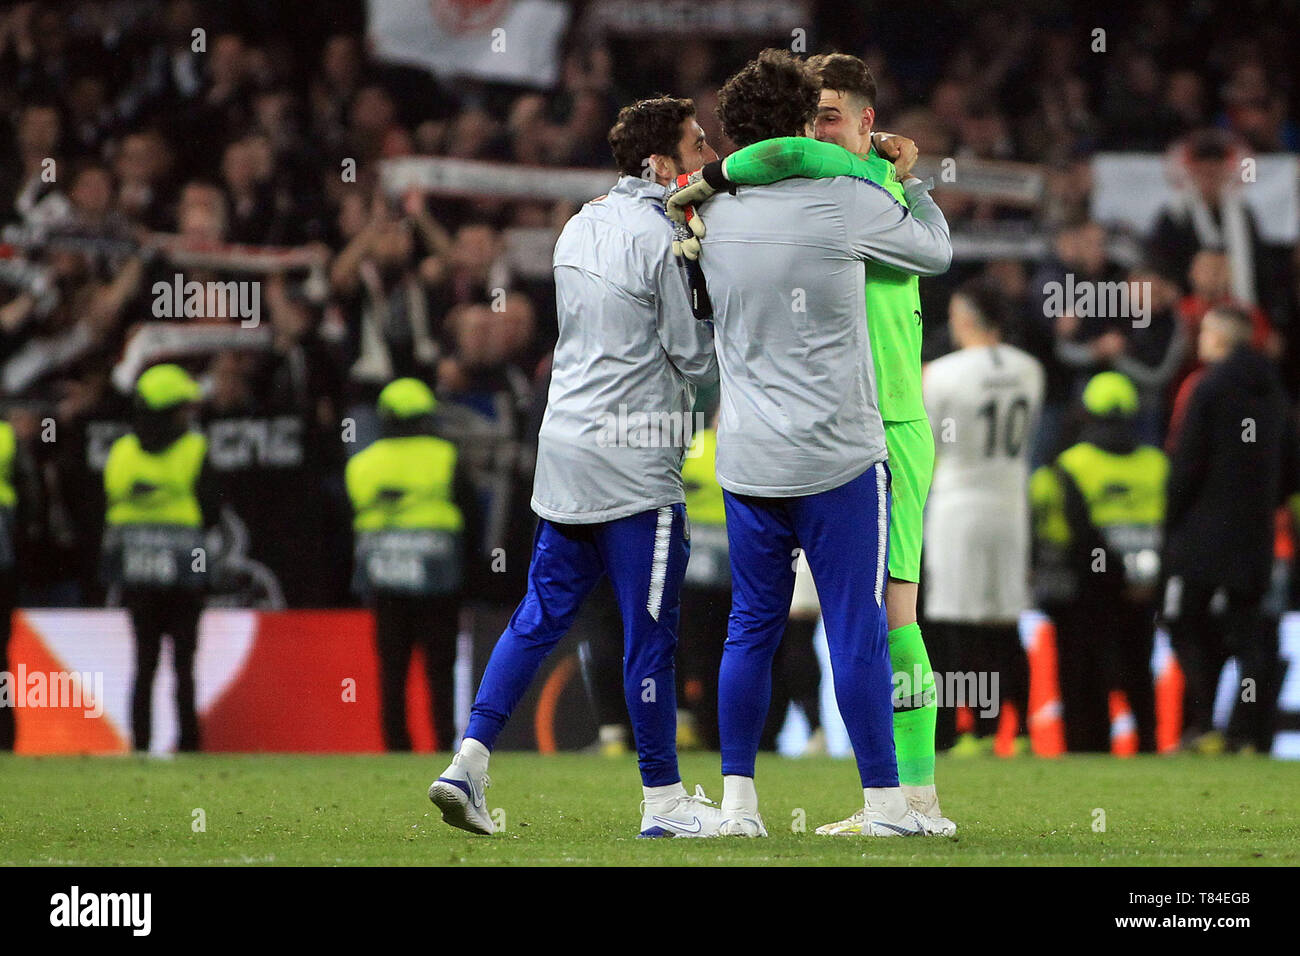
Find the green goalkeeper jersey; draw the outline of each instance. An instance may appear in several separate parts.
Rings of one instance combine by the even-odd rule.
[[[874,262],[866,262],[865,294],[867,323],[875,370],[880,413],[883,421],[910,421],[926,418],[921,389],[921,365],[922,317],[917,276]],[[888,191],[905,209],[909,204],[892,164],[872,151],[864,158],[836,145],[804,137],[782,137],[755,143],[728,156],[722,169],[727,179],[739,185],[762,185],[793,177],[818,178],[853,176],[871,181]]]

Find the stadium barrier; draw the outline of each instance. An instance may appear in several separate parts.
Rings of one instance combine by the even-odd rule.
[[[378,699],[379,683],[371,614],[363,610],[263,611],[209,608],[202,617],[196,671],[196,696],[204,750],[216,752],[377,752],[382,750]],[[127,613],[115,609],[16,610],[9,652],[10,672],[0,699],[17,705],[17,752],[24,754],[86,753],[119,754],[129,751],[133,645]],[[574,750],[595,742],[596,726],[572,635],[552,655],[497,745],[503,749]],[[1028,611],[1021,624],[1030,663],[1029,731],[1033,750],[1044,757],[1061,754],[1064,742],[1052,625],[1041,615]],[[1290,665],[1282,688],[1274,756],[1300,760],[1300,655],[1300,613],[1291,612],[1281,623],[1282,657]],[[1152,661],[1157,683],[1158,739],[1162,751],[1176,746],[1181,718],[1181,674],[1162,634]],[[160,753],[174,748],[178,734],[169,647],[165,647],[153,690],[153,748]],[[475,642],[462,634],[457,675],[458,725],[464,726],[471,695],[497,632],[486,627]],[[428,698],[417,651],[407,686],[408,724],[416,751],[433,750]],[[1132,753],[1135,744],[1131,714],[1121,694],[1111,701],[1114,753]],[[832,705],[823,708],[831,754],[848,754],[843,731]],[[1236,685],[1236,671],[1230,664],[1221,685],[1215,720],[1225,723]],[[999,752],[1010,752],[1010,740],[1003,740]],[[1003,737],[1013,732],[1005,721]]]

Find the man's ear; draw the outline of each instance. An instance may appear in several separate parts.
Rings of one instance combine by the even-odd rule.
[[[677,177],[677,165],[671,157],[661,154],[652,154],[649,158],[650,170],[658,182],[670,183]]]
[[[864,135],[868,135],[873,132],[874,128],[875,111],[874,107],[868,106],[863,108],[860,118],[860,134]]]

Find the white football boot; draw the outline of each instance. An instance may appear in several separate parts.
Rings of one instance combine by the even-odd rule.
[[[768,833],[760,815],[757,811],[746,811],[727,816],[723,820],[718,831],[718,836],[747,837],[768,837]]]
[[[933,786],[926,787],[902,786],[910,809],[916,812],[920,819],[926,835],[951,837],[956,835],[957,828],[955,823],[942,815]],[[820,826],[814,831],[816,835],[843,835],[856,836],[861,834],[866,812],[865,808],[857,811],[846,819]]]
[[[817,827],[814,832],[817,835],[828,835],[855,836],[860,835],[865,817],[865,809],[859,809],[849,817],[842,820]]]
[[[722,822],[719,828],[719,836],[746,837],[767,837],[768,833],[758,810],[758,798],[753,778],[740,775],[728,775],[724,773],[723,780]]]
[[[926,835],[948,837],[956,836],[957,825],[942,814],[937,797],[935,786],[932,784],[927,786],[915,786],[903,785],[902,789],[909,807],[921,817],[926,830]]]
[[[873,837],[926,836],[928,832],[921,816],[910,807],[900,787],[869,788],[864,791],[865,801],[863,821],[860,830],[860,835]]]
[[[714,801],[707,798],[701,786],[697,785],[694,795],[684,793],[665,803],[652,805],[646,801],[641,802],[641,830],[637,838],[696,838],[717,836],[722,818],[721,810]]]
[[[495,827],[486,807],[485,790],[492,785],[487,772],[473,773],[461,766],[461,755],[457,754],[450,765],[430,787],[428,793],[430,799],[442,812],[443,821],[450,825],[473,833],[488,835],[494,833]]]

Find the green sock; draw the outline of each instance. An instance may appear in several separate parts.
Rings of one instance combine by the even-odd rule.
[[[934,784],[935,756],[935,731],[937,719],[937,709],[934,678],[919,625],[915,622],[889,631],[888,640],[896,693],[901,689],[902,699],[895,702],[893,724],[900,783],[904,785],[923,786]],[[915,688],[916,674],[920,674],[920,686]]]

